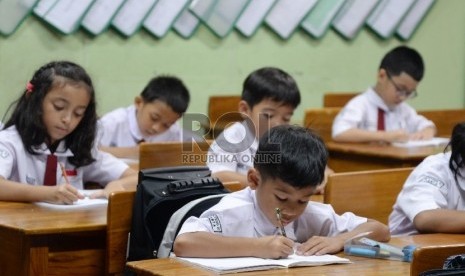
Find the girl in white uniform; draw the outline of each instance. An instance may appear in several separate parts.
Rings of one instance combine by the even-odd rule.
[[[105,188],[94,193],[91,197],[107,197],[113,191],[135,188],[137,180],[137,173],[125,164],[109,154],[98,151],[94,145],[97,119],[95,97],[92,81],[83,68],[76,64],[65,61],[47,63],[36,71],[32,79],[28,82],[25,90],[16,102],[16,106],[0,134],[0,200],[23,201],[45,201],[58,204],[71,204],[76,200],[85,198],[77,190],[83,188],[83,183],[89,181],[100,183]]]
[[[449,145],[451,149],[451,152],[437,154],[429,157],[416,167],[406,181],[402,190],[399,195],[389,218],[389,224],[390,230],[393,235],[409,235],[413,234],[438,232],[445,233],[465,233],[465,162],[465,123],[461,123],[454,127]]]

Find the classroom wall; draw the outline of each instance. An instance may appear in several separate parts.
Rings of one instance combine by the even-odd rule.
[[[143,30],[127,40],[112,29],[94,38],[82,31],[66,36],[54,32],[34,16],[28,17],[14,34],[8,37],[0,37],[0,114],[4,114],[9,103],[17,97],[36,69],[51,60],[66,59],[79,63],[87,69],[95,83],[100,115],[117,107],[129,105],[151,77],[160,74],[173,74],[182,78],[191,92],[192,100],[188,112],[206,113],[208,96],[214,94],[240,94],[242,82],[249,72],[263,66],[277,66],[287,71],[296,78],[302,94],[302,103],[296,111],[293,120],[298,123],[302,120],[305,108],[322,107],[322,96],[325,91],[361,91],[374,84],[377,68],[382,57],[389,49],[401,44],[406,44],[419,50],[424,57],[426,68],[424,79],[418,88],[419,97],[410,101],[415,108],[426,109],[465,108],[465,0],[438,0],[411,40],[404,42],[397,39],[382,40],[365,27],[353,41],[347,41],[331,30],[321,39],[313,39],[303,31],[296,32],[289,40],[283,40],[263,25],[252,38],[244,38],[237,32],[233,32],[225,39],[218,38],[202,25],[191,39],[183,39],[173,31],[163,38],[158,40]]]

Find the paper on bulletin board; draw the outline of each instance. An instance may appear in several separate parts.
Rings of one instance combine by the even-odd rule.
[[[411,37],[435,2],[435,0],[417,0],[409,11],[404,18],[398,27],[396,33],[401,39],[406,40],[410,39]]]
[[[333,28],[346,39],[353,39],[358,33],[363,26],[367,18],[378,3],[378,0],[347,0],[341,8],[333,20],[332,25]]]
[[[302,21],[310,11],[314,7],[318,0],[279,0],[273,7],[265,19],[267,25],[271,27],[280,37],[284,39],[288,39],[291,35],[298,27]]]
[[[261,0],[259,1],[251,1],[241,15],[237,21],[235,26],[244,36],[249,37],[253,35],[261,24],[265,17],[271,9],[276,2],[276,0]]]
[[[179,15],[187,6],[191,2],[188,0],[158,0],[158,1],[146,18],[143,23],[144,28],[148,30],[152,34],[159,38],[163,37],[170,29],[176,19]]]
[[[98,35],[104,31],[108,28],[113,18],[121,7],[125,0],[96,0],[90,8],[84,17],[81,23],[81,26],[94,35]]]
[[[197,1],[190,6],[190,9],[213,33],[222,38],[227,36],[230,32],[234,26],[239,17],[248,4],[250,0],[204,0],[200,1]]]
[[[323,1],[318,1],[314,8],[310,11],[301,24],[301,27],[311,35],[316,38],[321,38],[328,30],[333,19],[345,2],[347,0],[325,0]]]
[[[78,29],[83,18],[95,0],[82,0],[78,1],[68,0],[58,0],[45,14],[42,18],[43,20],[63,34],[70,34],[74,32]]]
[[[0,33],[6,36],[12,34],[19,26],[23,21],[30,13],[37,2],[37,0],[4,0],[0,2]]]
[[[127,0],[120,9],[113,19],[111,23],[114,28],[127,37],[132,36],[141,27],[142,23],[157,1],[158,0]]]
[[[382,38],[386,39],[392,36],[396,29],[399,24],[412,6],[416,0],[381,0],[373,11],[368,18],[366,23],[372,30]]]

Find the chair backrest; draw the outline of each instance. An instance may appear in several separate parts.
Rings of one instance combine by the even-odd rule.
[[[242,121],[242,117],[238,112],[238,106],[241,99],[241,95],[219,95],[215,96],[210,96],[208,106],[208,114],[210,122],[210,128],[215,130],[215,136],[219,134],[228,124],[233,123],[238,121]],[[222,119],[218,121],[219,117]]]
[[[425,271],[433,269],[439,269],[443,267],[444,262],[449,256],[459,254],[465,254],[465,244],[453,244],[451,245],[441,245],[427,246],[416,248],[413,254],[413,258],[412,262],[410,266],[410,275],[416,276]]]
[[[337,115],[342,108],[336,107],[332,108],[324,108],[308,109],[305,111],[304,122],[304,126],[308,128],[314,129],[322,138],[326,142],[331,140],[331,136],[333,120]]]
[[[237,181],[229,181],[227,182],[223,182],[224,187],[231,192],[233,192],[241,190],[247,186],[242,185],[241,182]]]
[[[203,142],[168,142],[146,143],[141,143],[140,146],[139,169],[178,166],[184,166],[188,165],[199,166],[206,165],[206,158],[211,141],[205,141]]]
[[[465,109],[445,109],[443,110],[419,110],[418,113],[424,116],[428,119],[433,121],[437,128],[437,136],[447,136],[447,137],[451,136],[453,128],[456,124],[465,121]]]
[[[323,97],[323,107],[344,107],[346,103],[352,99],[354,97],[360,93],[358,92],[326,92]]]
[[[107,225],[106,248],[106,258],[105,262],[106,272],[107,275],[119,274],[123,273],[125,267],[128,238],[128,234],[130,231],[131,227],[133,204],[135,195],[135,191],[125,191],[123,192],[115,192],[110,194],[108,203],[107,214]]]
[[[401,190],[406,179],[414,168],[400,168],[398,169],[388,169],[365,171],[338,173],[333,174],[328,177],[328,181],[325,188],[324,199],[324,203],[331,204],[335,211],[339,214],[349,211],[361,216],[377,220],[387,225],[390,213],[398,195]]]

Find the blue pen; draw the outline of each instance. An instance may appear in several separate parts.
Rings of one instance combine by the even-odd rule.
[[[355,245],[350,245],[352,246],[348,246],[344,249],[346,254],[359,256],[366,257],[384,258],[388,258],[391,256],[390,255],[389,251],[383,250],[382,250],[378,247],[371,247]]]

